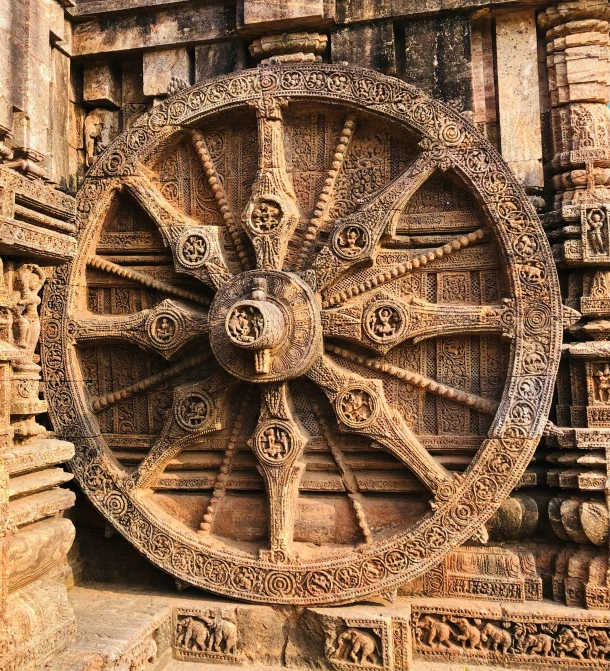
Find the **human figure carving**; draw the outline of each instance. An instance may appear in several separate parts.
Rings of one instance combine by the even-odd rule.
[[[364,237],[361,231],[356,226],[350,227],[340,235],[338,242],[344,255],[351,256],[359,255],[364,247]]]
[[[331,649],[330,653],[331,657],[338,659],[347,660],[355,664],[368,665],[379,665],[380,655],[376,639],[373,635],[355,628],[349,628],[338,636],[335,646]]]
[[[587,218],[586,222],[583,224],[587,233],[588,239],[591,249],[594,254],[601,255],[606,254],[606,244],[603,237],[603,227],[605,223],[605,218],[602,211],[596,209],[591,212]]]
[[[481,640],[485,643],[489,642],[487,647],[495,652],[501,651],[503,655],[507,653],[512,644],[512,636],[509,632],[496,626],[491,623],[487,623],[481,631]]]
[[[597,395],[597,400],[602,403],[610,403],[610,365],[606,364],[603,369],[596,371],[593,376],[596,383]]]
[[[33,264],[24,264],[16,272],[15,282],[17,289],[14,295],[15,301],[12,309],[14,318],[13,325],[13,333],[16,346],[25,350],[29,356],[33,356],[40,334],[40,321],[38,310],[41,300],[38,294],[45,281],[45,276],[41,268]]]
[[[610,655],[610,637],[607,631],[603,630],[589,629],[588,633],[591,641],[591,656],[597,658],[608,659],[608,655]]]
[[[105,148],[103,141],[103,127],[104,125],[100,110],[94,109],[87,116],[84,123],[86,163],[87,167],[91,166],[97,157]]]
[[[352,390],[344,396],[342,403],[342,409],[347,419],[357,423],[365,422],[372,414],[371,402],[368,392],[361,390]]]

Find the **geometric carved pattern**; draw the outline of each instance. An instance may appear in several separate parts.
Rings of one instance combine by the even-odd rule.
[[[42,357],[47,383],[47,397],[57,433],[75,442],[77,454],[71,466],[81,486],[104,517],[153,562],[183,581],[232,598],[270,603],[323,604],[352,601],[374,593],[386,593],[429,570],[480,529],[522,477],[542,433],[551,402],[562,336],[562,305],[554,263],[545,235],[527,197],[497,153],[460,115],[399,80],[354,67],[293,63],[240,72],[181,91],[135,121],[93,164],[78,196],[79,252],[75,261],[59,268],[44,291]],[[342,539],[327,529],[328,496],[343,496],[352,510],[355,532]],[[239,506],[238,489],[253,520],[266,496],[267,529],[246,539],[247,524],[228,524],[228,507]],[[457,188],[459,204],[447,213],[438,193]],[[180,287],[180,303],[163,295],[163,287]],[[393,500],[368,495],[374,491],[396,492]],[[336,513],[344,522],[350,518],[349,506]]]

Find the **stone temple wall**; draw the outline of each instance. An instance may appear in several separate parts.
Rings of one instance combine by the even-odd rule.
[[[0,0],[0,669],[154,669],[169,660],[344,669],[409,669],[419,661],[610,668],[610,510],[610,7],[607,0],[301,0]],[[244,325],[209,304],[212,290],[271,321],[316,322],[286,369],[302,365],[309,381],[289,393],[280,372],[262,395],[260,420],[248,414],[261,384],[236,392],[224,374],[252,383]],[[99,622],[88,620],[86,586],[92,580],[165,590],[152,604],[120,593],[107,608],[101,587],[91,602],[110,620],[125,604],[146,624],[115,655],[91,653]],[[448,511],[469,476],[482,523],[471,534],[446,520],[418,551],[394,539],[405,518],[416,526],[426,511]],[[341,572],[307,571],[297,562],[332,561],[347,544],[364,560],[344,584],[345,598],[333,595]],[[215,537],[231,540],[236,554],[251,551],[269,533],[253,569],[196,553],[196,542],[215,550]],[[256,354],[256,381],[276,370],[282,338],[270,331]],[[318,330],[330,338],[325,359],[346,369],[316,368],[306,350]],[[506,441],[483,475],[469,475],[474,455],[496,439]],[[375,273],[332,284],[370,246]],[[219,344],[212,347],[225,373],[217,376],[192,339],[201,334]],[[284,261],[305,272],[283,289],[272,279]],[[257,605],[205,601],[204,591],[172,596],[191,585]],[[276,305],[293,305],[297,289],[309,313],[278,318]],[[501,475],[502,452],[517,485],[504,490],[488,474]],[[438,549],[438,559],[401,582],[397,577]],[[317,608],[372,596],[386,605]],[[416,444],[435,458],[400,458],[404,444]],[[507,229],[491,241],[485,225],[497,215]],[[381,563],[366,554],[385,542],[394,544]],[[462,166],[458,152],[480,147],[480,155]],[[261,270],[251,287],[237,269]],[[291,565],[306,576],[291,586]],[[521,368],[503,389],[511,364]],[[418,347],[399,349],[410,336]],[[498,432],[502,416],[512,432]]]

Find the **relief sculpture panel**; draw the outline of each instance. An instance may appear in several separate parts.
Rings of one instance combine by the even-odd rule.
[[[487,540],[485,524],[524,475],[547,421],[564,329],[577,314],[562,307],[553,257],[536,214],[516,179],[489,144],[460,115],[399,80],[354,67],[303,63],[259,67],[184,89],[141,116],[95,159],[78,196],[79,249],[76,260],[58,268],[44,289],[42,359],[48,386],[47,396],[56,431],[77,445],[72,468],[85,493],[111,524],[153,562],[182,581],[240,600],[285,604],[330,604],[393,591],[429,570],[468,539]],[[187,660],[193,652],[212,658],[238,659],[240,646],[227,613],[202,613],[176,621],[177,646]],[[336,668],[384,668],[382,636],[372,628],[348,626],[329,644],[328,659]],[[463,619],[452,624],[418,624],[423,646],[464,645],[501,651],[503,642],[493,623],[481,630]],[[599,368],[596,402],[608,403],[606,371]],[[590,234],[591,253],[599,254],[605,242]],[[24,297],[33,300],[37,283],[33,277]]]

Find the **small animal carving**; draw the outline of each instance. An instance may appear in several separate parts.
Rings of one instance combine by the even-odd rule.
[[[182,631],[178,642],[184,647],[191,650],[198,650],[203,651],[207,650],[207,645],[210,635],[210,631],[204,623],[191,617],[185,617],[181,624]]]
[[[528,634],[523,641],[523,649],[526,654],[539,654],[543,656],[550,656],[554,648],[554,639],[547,634],[540,633],[538,634]]]
[[[466,618],[460,617],[458,618],[450,618],[450,621],[455,624],[459,631],[459,633],[456,637],[457,641],[463,644],[463,648],[478,649],[482,649],[481,633],[477,626],[471,624]],[[475,624],[481,624],[481,620],[475,620]]]
[[[335,645],[330,651],[331,658],[346,660],[355,664],[366,665],[379,665],[381,657],[375,637],[367,632],[353,628],[349,628],[338,636]]]
[[[577,637],[571,629],[564,627],[557,636],[556,649],[560,657],[564,657],[568,654],[571,654],[580,660],[584,659],[584,652],[588,645],[582,640]]]
[[[495,652],[501,651],[503,655],[507,653],[512,644],[512,637],[509,632],[490,623],[487,623],[481,631],[481,639],[484,643],[488,643],[487,647]]]
[[[424,644],[431,648],[442,649],[443,644],[449,649],[458,649],[458,646],[454,645],[450,639],[454,634],[449,624],[444,619],[440,620],[427,615],[420,619],[419,624],[423,631],[422,636]]]

